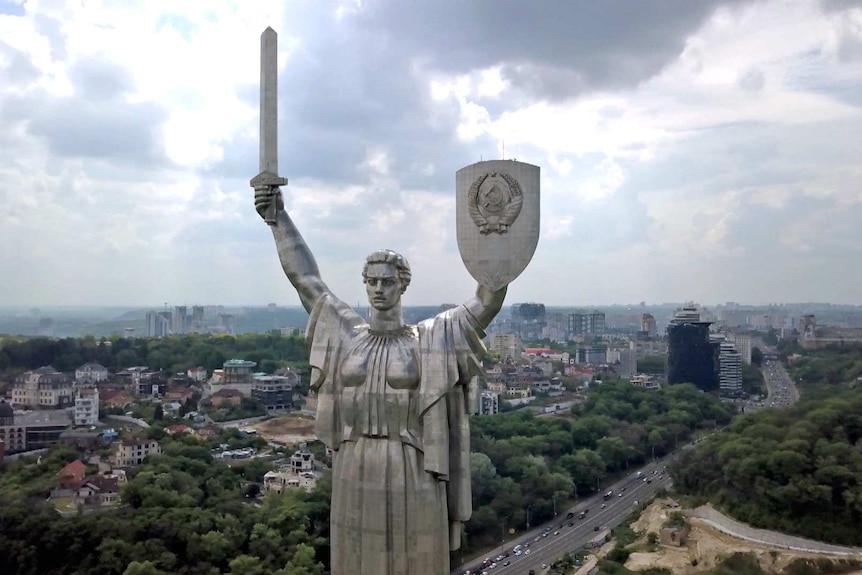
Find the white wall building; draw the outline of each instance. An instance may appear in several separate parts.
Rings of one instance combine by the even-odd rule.
[[[139,465],[144,459],[150,455],[157,455],[161,453],[160,445],[158,441],[149,439],[127,439],[116,444],[112,459],[112,463],[119,467],[129,467]]]
[[[74,411],[74,424],[77,426],[92,426],[98,424],[99,412],[99,392],[97,387],[78,389],[76,393]]]
[[[719,389],[722,394],[731,395],[736,395],[742,392],[742,358],[740,353],[736,349],[733,343],[725,341],[720,344],[719,359]]]
[[[18,377],[12,385],[12,400],[13,404],[35,408],[65,408],[73,405],[73,382],[69,376],[59,372],[49,365],[26,373]]]
[[[75,379],[77,383],[96,383],[108,380],[108,369],[101,365],[95,362],[89,362],[76,369],[75,374]]]

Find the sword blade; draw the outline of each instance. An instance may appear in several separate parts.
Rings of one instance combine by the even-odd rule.
[[[277,131],[278,127],[277,110],[277,34],[271,27],[267,27],[261,35],[261,68],[260,91],[260,172],[268,172],[278,175]]]

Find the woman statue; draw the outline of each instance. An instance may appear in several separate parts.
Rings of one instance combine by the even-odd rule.
[[[306,335],[310,347],[311,387],[318,395],[316,434],[333,452],[331,523],[331,574],[337,575],[448,575],[450,550],[459,549],[462,524],[471,516],[469,420],[476,391],[469,384],[480,371],[484,331],[503,305],[506,288],[494,292],[480,285],[472,300],[415,325],[404,325],[400,300],[412,277],[406,258],[390,250],[378,250],[367,256],[362,275],[371,308],[368,322],[332,294],[321,278],[315,259],[283,206],[280,193],[264,187],[255,191],[255,206],[263,218],[272,202],[276,202],[277,218],[271,226],[282,267],[310,315]]]

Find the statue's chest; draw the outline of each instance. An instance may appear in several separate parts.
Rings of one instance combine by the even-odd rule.
[[[348,348],[340,366],[340,378],[344,388],[366,386],[365,392],[385,392],[386,388],[397,390],[412,390],[418,388],[421,373],[419,356],[418,339],[411,331],[397,336],[377,336],[369,334],[363,334]]]

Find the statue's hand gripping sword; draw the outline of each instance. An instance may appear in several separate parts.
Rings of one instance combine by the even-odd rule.
[[[260,118],[260,173],[249,182],[255,190],[267,189],[273,197],[264,215],[264,221],[269,225],[275,225],[277,218],[277,196],[281,193],[280,186],[287,185],[289,180],[278,175],[277,131],[278,127],[277,102],[277,34],[271,27],[267,27],[261,35]]]

